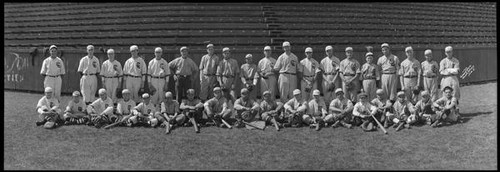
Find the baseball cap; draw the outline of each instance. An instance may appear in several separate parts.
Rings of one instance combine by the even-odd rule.
[[[365,97],[369,97],[368,96],[366,93],[362,92],[363,93],[358,94],[358,99]]]
[[[108,48],[107,53],[114,53],[114,49],[109,49]]]
[[[333,47],[329,45],[327,47],[326,45],[325,51],[332,50],[333,50]]]
[[[122,94],[130,94],[131,93],[128,89],[124,89],[123,91],[122,89]]]
[[[265,91],[264,90],[263,95],[270,95],[272,93],[269,91]]]
[[[241,90],[241,94],[248,94],[249,90],[246,88],[242,88]]]
[[[313,91],[313,95],[315,96],[316,95],[320,95],[320,91],[316,89],[316,90]]]
[[[174,96],[173,95],[171,92],[166,92],[165,95],[166,98],[170,98]]]
[[[265,45],[264,50],[272,50],[270,46],[266,46]]]
[[[344,91],[340,88],[338,88],[335,90],[335,94],[339,93],[340,92],[344,93],[342,92]]]
[[[187,50],[189,49],[185,46],[184,46],[180,48],[180,51]]]
[[[151,96],[147,93],[144,93],[142,96],[143,99],[149,98]]]
[[[302,93],[301,92],[299,89],[296,89],[293,91],[293,95],[297,95]]]
[[[81,95],[79,91],[74,91],[72,94],[72,96],[76,97]]]
[[[88,45],[87,48],[87,50],[92,49],[94,49],[94,46],[92,45]]]
[[[221,88],[219,87],[216,87],[212,90],[214,91],[212,92],[221,91]]]
[[[424,54],[432,54],[432,50],[428,49],[426,50],[425,50]]]
[[[353,48],[351,47],[346,47],[345,51],[353,51]]]
[[[397,95],[398,97],[406,94],[402,91],[398,92]]]
[[[187,92],[187,94],[195,94],[195,90],[193,89],[188,89]]]
[[[285,47],[286,46],[290,46],[290,42],[286,41],[284,42],[283,42],[282,46]]]
[[[385,93],[383,89],[377,89],[376,92],[376,94],[384,94]]]
[[[411,50],[413,51],[413,48],[410,46],[405,48],[405,52]]]
[[[98,93],[101,94],[106,94],[106,90],[104,88],[100,88],[102,89],[99,89]]]
[[[390,48],[389,44],[387,43],[383,43],[381,46],[381,48],[386,47]]]
[[[51,45],[49,48],[49,50],[53,48],[56,48],[57,50],[57,46],[55,45]]]
[[[450,46],[447,46],[445,49],[445,51],[452,51],[454,49]]]
[[[253,57],[252,54],[248,54],[244,57],[247,58],[252,58]]]
[[[130,47],[130,51],[138,50],[138,46],[137,45],[133,45]]]
[[[162,48],[160,47],[156,47],[154,51],[157,52],[162,52]]]
[[[373,56],[373,53],[371,52],[367,52],[365,56],[365,57],[369,56]]]
[[[427,91],[422,91],[421,94],[422,98],[424,96],[430,96],[429,92]]]
[[[222,51],[225,52],[225,51],[229,51],[231,50],[227,47],[224,47]]]
[[[44,92],[47,92],[45,93],[49,92],[53,92],[53,89],[50,87],[45,87]]]
[[[307,47],[305,50],[306,54],[308,52],[313,52],[312,48],[311,47]]]
[[[213,44],[209,44],[205,47],[208,48],[212,47],[213,49],[214,45]]]

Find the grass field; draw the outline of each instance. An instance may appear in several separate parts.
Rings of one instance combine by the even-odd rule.
[[[129,128],[119,127],[108,130],[85,126],[63,126],[53,130],[48,130],[35,126],[34,121],[38,119],[34,109],[41,94],[35,94],[4,91],[4,170],[56,170],[69,169],[73,170],[122,169],[128,170],[139,169],[155,170],[159,169],[174,170],[336,170],[348,169],[385,170],[417,169],[415,170],[444,169],[483,169],[494,170],[498,169],[497,136],[497,82],[479,85],[465,86],[461,88],[462,97],[460,103],[460,111],[465,119],[465,123],[433,128],[426,126],[414,127],[397,132],[392,128],[388,129],[388,136],[378,132],[364,132],[358,127],[353,129],[339,128],[325,128],[317,132],[307,127],[299,128],[286,128],[278,132],[273,127],[267,127],[265,131],[241,129],[224,129],[213,127],[201,128],[201,133],[195,133],[192,127],[175,128],[170,135],[164,135],[164,128]],[[62,102],[65,107],[70,97],[65,96]]]

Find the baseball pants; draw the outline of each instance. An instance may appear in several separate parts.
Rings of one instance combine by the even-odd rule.
[[[151,78],[151,84],[156,90],[156,92],[152,95],[151,102],[155,105],[159,104],[163,100],[165,95],[164,94],[163,88],[164,88],[166,81],[165,83],[165,78]]]
[[[460,97],[459,83],[458,78],[457,76],[443,76],[442,80],[441,81],[441,90],[442,90],[447,86],[453,88],[453,92],[454,96],[458,101]]]
[[[184,76],[178,75],[177,78],[175,87],[175,91],[177,96],[176,95],[176,100],[179,102],[181,102],[182,99],[186,97],[186,91],[191,88],[191,81],[190,76]]]
[[[267,79],[261,78],[260,79],[260,95],[261,95],[266,91],[270,91],[271,93],[271,98],[274,100],[277,94],[276,90],[277,86],[276,87],[277,81],[277,79],[275,75],[271,75],[270,77],[269,75]]]
[[[97,91],[97,79],[96,75],[83,75],[80,81],[80,87],[83,97],[83,101],[86,102],[93,102],[95,99],[95,95]]]
[[[49,87],[51,87],[53,89],[53,93],[54,97],[60,100],[61,90],[61,88],[62,80],[60,76],[55,77],[47,76],[46,76],[44,80],[44,88]]]
[[[334,92],[337,87],[338,88],[341,88],[341,82],[340,84],[339,79],[338,79],[334,82],[335,88],[335,89],[330,91],[328,91],[328,82],[324,81],[323,80],[322,84],[323,91],[324,97],[323,96],[325,103],[329,103],[336,98],[336,96]]]
[[[215,75],[203,75],[200,80],[200,91],[199,96],[202,101],[206,101],[207,100],[213,96],[213,88],[217,80]]]
[[[295,74],[291,74],[281,73],[278,79],[279,89],[280,94],[281,102],[285,102],[290,99],[293,98],[293,90],[295,90],[297,86],[297,77]]]
[[[395,101],[397,96],[396,97],[397,85],[397,75],[395,74],[382,74],[381,79],[381,86],[382,88],[389,98],[391,100]]]
[[[113,101],[113,103],[117,103],[117,94],[116,90],[118,87],[118,83],[119,79],[117,78],[104,78],[105,84],[104,82],[104,87],[107,91],[108,95]]]
[[[317,83],[315,80],[314,83],[312,83],[312,87],[309,91],[308,93],[306,90],[305,90],[308,84],[306,81],[302,80],[301,81],[301,92],[303,96],[304,99],[308,101],[312,98],[312,93],[316,88],[317,90]]]
[[[227,87],[222,89],[222,90],[224,97],[229,98],[231,96],[232,96],[233,104],[236,98],[237,98],[236,95],[235,91],[231,88],[233,84],[235,81],[234,77],[222,77],[223,87]]]
[[[418,78],[414,77],[416,78],[403,78],[403,81],[405,90],[404,90],[406,97],[408,100],[412,100],[413,96],[413,95],[412,91],[414,90],[413,87],[417,86],[417,82]]]
[[[140,77],[127,77],[126,80],[125,84],[125,88],[129,90],[131,93],[131,99],[138,103],[139,101],[140,103],[140,96],[138,94],[142,80]]]
[[[438,95],[438,82],[436,77],[432,78],[426,77],[423,78],[423,82],[424,90],[425,90],[429,92],[431,96],[431,100],[434,101],[435,101],[439,98]]]
[[[358,101],[357,98],[358,91],[360,90],[359,81],[359,79],[355,79],[353,80],[352,80],[351,84],[353,84],[351,89],[349,90],[347,89],[346,84],[345,82],[342,82],[342,86],[345,98],[347,98],[354,102],[356,102]],[[349,80],[353,78],[355,76],[345,76],[346,80]]]
[[[373,100],[376,96],[376,80],[374,79],[364,79],[362,82],[364,92],[367,94],[368,94],[368,99],[369,101]]]

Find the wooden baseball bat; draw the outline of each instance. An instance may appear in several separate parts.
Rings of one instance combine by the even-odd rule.
[[[272,119],[272,122],[275,127],[277,131],[280,131],[280,129],[277,123],[276,117],[272,117],[273,121]]]
[[[104,129],[108,129],[113,127],[122,123],[122,121],[119,121],[108,125],[104,127]]]
[[[266,129],[263,127],[262,128],[254,125],[250,123],[246,122],[242,120],[243,123],[252,127],[262,130]]]
[[[194,127],[196,133],[199,133],[200,132],[196,121],[193,116],[191,119],[190,117],[190,120]]]
[[[169,122],[165,122],[166,124],[165,129],[166,127],[165,133],[168,134],[170,133],[170,123]]]
[[[226,124],[226,128],[227,127],[230,129],[232,129],[232,126],[228,124],[225,120],[221,118],[221,122],[222,121],[225,126]]]
[[[381,128],[385,135],[386,133],[387,135],[387,131],[386,130],[380,122],[372,115],[370,115],[375,121],[380,128]]]

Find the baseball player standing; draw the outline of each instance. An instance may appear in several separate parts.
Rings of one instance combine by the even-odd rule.
[[[249,95],[248,96],[253,99],[255,99],[257,94],[256,87],[258,80],[257,67],[256,65],[251,62],[253,62],[253,58],[252,54],[247,54],[245,57],[246,63],[241,66],[241,80],[244,85],[244,89],[245,87],[249,91]]]
[[[291,48],[290,43],[287,41],[282,44],[282,45],[285,52],[279,56],[274,67],[274,71],[279,71],[280,74],[278,80],[280,97],[282,102],[285,102],[290,99],[293,98],[292,91],[296,89],[297,83],[298,59],[296,55],[291,52]]]
[[[438,98],[438,82],[437,78],[439,75],[439,66],[436,61],[433,60],[432,51],[433,50],[427,49],[424,53],[426,60],[421,63],[423,79],[423,82],[424,90],[430,93],[431,99],[432,101],[436,101]]]
[[[420,83],[421,69],[421,65],[419,61],[414,58],[413,50],[411,46],[406,48],[405,50],[407,58],[401,63],[399,72],[401,85],[402,90],[404,91],[407,99],[413,104],[415,104],[413,94],[413,90],[418,90]]]
[[[317,83],[316,81],[317,75],[320,71],[321,72],[319,63],[314,59],[312,58],[313,52],[312,48],[308,46],[305,50],[305,52],[306,58],[300,61],[300,65],[298,69],[299,73],[301,73],[301,92],[302,92],[304,96],[304,100],[309,101],[312,97],[312,92],[317,89]]]
[[[368,98],[368,100],[373,100],[376,96],[376,84],[380,79],[380,72],[377,65],[373,63],[373,53],[369,52],[365,55],[366,59],[366,63],[361,67],[361,75],[360,79],[362,80],[363,89],[366,94],[367,92]]]
[[[133,44],[130,48],[131,56],[125,63],[123,71],[124,78],[125,80],[125,88],[129,90],[131,92],[132,98],[136,103],[140,103],[139,90],[144,87],[144,83],[147,70],[146,64],[142,58],[138,56],[138,46]]]
[[[258,69],[258,75],[260,78],[260,91],[262,95],[265,91],[270,91],[271,95],[270,94],[271,99],[274,99],[277,94],[276,89],[277,78],[276,77],[276,71],[272,68],[274,67],[276,63],[276,59],[272,58],[271,55],[271,47],[269,46],[265,46],[264,49],[264,58],[262,58],[259,62],[257,67]]]
[[[384,91],[384,92],[388,94],[390,100],[394,102],[396,100],[397,78],[397,73],[399,69],[400,62],[397,56],[391,54],[389,44],[385,43],[381,44],[382,52],[384,55],[378,58],[377,65],[380,66],[382,75],[381,78],[381,86]]]
[[[234,102],[236,98],[235,92],[234,92],[236,81],[235,83],[235,78],[238,78],[240,71],[240,69],[236,60],[231,58],[230,50],[228,47],[224,47],[226,48],[223,48],[223,58],[219,63],[216,74],[218,79],[219,84],[222,88],[223,94],[225,97],[229,99],[229,94],[233,97],[230,99]]]
[[[82,75],[80,82],[80,88],[83,95],[83,101],[87,104],[88,104],[92,103],[95,99],[95,94],[97,90],[97,74],[100,73],[100,66],[98,58],[93,55],[94,51],[94,46],[92,45],[88,45],[87,47],[87,51],[88,55],[84,57],[80,60],[79,66],[77,71]]]
[[[337,57],[333,55],[333,47],[329,45],[325,49],[325,50],[327,57],[321,60],[320,65],[324,72],[323,75],[323,88],[324,100],[327,104],[331,102],[336,97],[334,92],[336,88],[340,88],[341,87],[341,83],[338,74],[339,69],[340,61]]]
[[[148,84],[150,87],[154,87],[155,89],[156,90],[152,96],[151,101],[154,105],[158,105],[164,98],[164,91],[168,91],[168,83],[169,79],[168,77],[170,74],[169,63],[161,57],[162,53],[162,49],[160,47],[156,47],[154,51],[155,51],[155,58],[154,58],[149,62],[148,67]]]
[[[60,99],[61,89],[62,79],[61,81],[61,76],[65,74],[65,69],[63,61],[58,57],[57,56],[57,48],[55,45],[51,45],[49,49],[50,55],[50,57],[48,57],[43,61],[41,70],[40,74],[45,77],[44,82],[44,88],[50,87],[54,89],[54,96],[56,99]]]
[[[203,102],[209,99],[212,95],[212,87],[216,87],[215,86],[217,82],[217,78],[216,75],[217,67],[220,61],[220,58],[215,54],[214,53],[214,48],[213,44],[208,44],[206,48],[207,48],[207,54],[202,57],[201,60],[199,68],[200,72],[200,82],[201,88],[200,92],[199,97]]]
[[[442,77],[441,83],[441,87],[444,92],[444,88],[448,86],[452,88],[454,92],[453,93],[453,97],[455,97],[458,102],[460,98],[459,81],[457,75],[459,71],[459,60],[454,57],[453,56],[453,49],[451,46],[447,46],[445,49],[446,58],[442,59],[440,63],[440,67],[439,71]]]
[[[101,76],[103,85],[106,90],[109,90],[111,98],[116,105],[117,102],[117,88],[121,87],[122,83],[122,77],[123,73],[121,64],[116,60],[115,59],[115,54],[113,49],[108,49],[107,54],[107,55],[109,59],[105,61],[102,65],[100,74]]]
[[[188,47],[184,46],[180,48],[181,57],[179,57],[175,59],[169,63],[169,67],[174,71],[174,80],[176,81],[175,86],[176,98],[177,102],[181,102],[182,98],[186,98],[186,94],[188,89],[192,88],[192,82],[194,79],[194,74],[198,73],[198,68],[194,61],[189,57],[188,56]]]
[[[353,48],[348,46],[345,50],[346,54],[346,59],[345,59],[340,62],[340,71],[339,69],[341,80],[342,78],[342,84],[343,90],[345,97],[354,102],[357,100],[357,96],[359,89],[360,91],[359,81],[358,77],[361,72],[360,67],[361,67],[359,63],[356,59],[352,58],[353,54]]]

